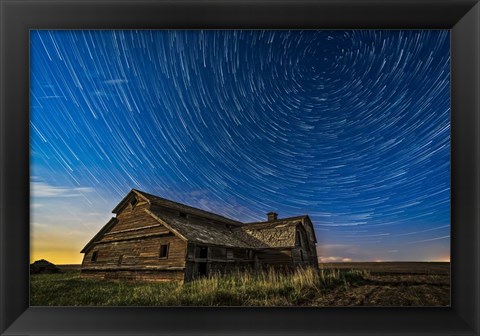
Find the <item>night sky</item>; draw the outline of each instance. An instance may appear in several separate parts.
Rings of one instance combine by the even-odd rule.
[[[32,259],[45,258],[58,263],[81,262],[80,248],[112,217],[111,211],[130,189],[135,188],[245,222],[266,220],[266,213],[273,210],[283,217],[308,214],[314,223],[318,240],[318,250],[321,261],[412,260],[450,260],[450,56],[449,31],[408,31],[152,31],[31,31],[31,198]]]

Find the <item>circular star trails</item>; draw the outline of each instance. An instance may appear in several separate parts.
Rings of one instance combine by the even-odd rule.
[[[356,246],[360,249],[341,250],[344,255],[362,255],[361,249],[389,256],[395,251],[403,259],[433,258],[435,254],[449,255],[450,204],[450,61],[449,31],[383,31],[379,30],[320,31],[31,31],[31,163],[36,182],[55,188],[94,190],[82,193],[83,202],[93,211],[107,213],[132,187],[244,221],[264,220],[266,212],[274,210],[282,217],[309,214],[315,225],[320,246]],[[102,208],[96,205],[99,198],[103,199]]]

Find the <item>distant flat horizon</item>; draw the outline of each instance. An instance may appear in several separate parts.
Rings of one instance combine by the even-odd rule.
[[[81,263],[81,249],[112,216],[110,211],[133,188],[245,222],[263,221],[268,211],[276,211],[280,218],[308,214],[313,221],[318,241],[318,255],[323,262],[354,261],[450,260],[450,32],[446,30],[215,30],[30,30],[30,78],[31,260],[46,259],[54,263]]]
[[[320,263],[319,261],[319,265],[326,264],[352,264],[373,263],[449,263],[452,261],[352,261],[348,262],[326,262]],[[62,267],[71,266],[75,266],[80,268],[82,264],[78,263],[79,264],[56,264],[54,265]],[[40,260],[44,259],[42,260],[50,261],[43,258],[35,260],[36,261]]]

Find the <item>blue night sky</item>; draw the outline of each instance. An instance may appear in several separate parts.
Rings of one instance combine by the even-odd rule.
[[[266,219],[266,213],[273,210],[281,217],[309,214],[316,228],[319,257],[323,261],[410,260],[450,260],[450,54],[449,31],[428,31],[150,31],[31,31],[31,191],[32,259],[44,257],[58,263],[81,262],[80,248],[113,216],[110,212],[131,188],[135,188],[246,222]]]

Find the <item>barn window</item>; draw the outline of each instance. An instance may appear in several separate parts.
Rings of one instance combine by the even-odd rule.
[[[300,252],[301,261],[304,261],[304,257],[303,252],[301,249]]]
[[[120,255],[118,259],[118,265],[121,265],[123,260],[123,255]]]
[[[187,214],[183,212],[180,212],[179,215],[180,217],[185,218],[187,217]]]
[[[138,199],[135,197],[134,197],[130,200],[130,204],[132,208],[136,206],[135,205],[138,203]]]
[[[96,262],[97,260],[98,255],[98,251],[94,251],[92,254],[91,258],[91,262]]]
[[[160,247],[159,258],[166,258],[168,257],[169,245],[167,244],[162,244]]]

